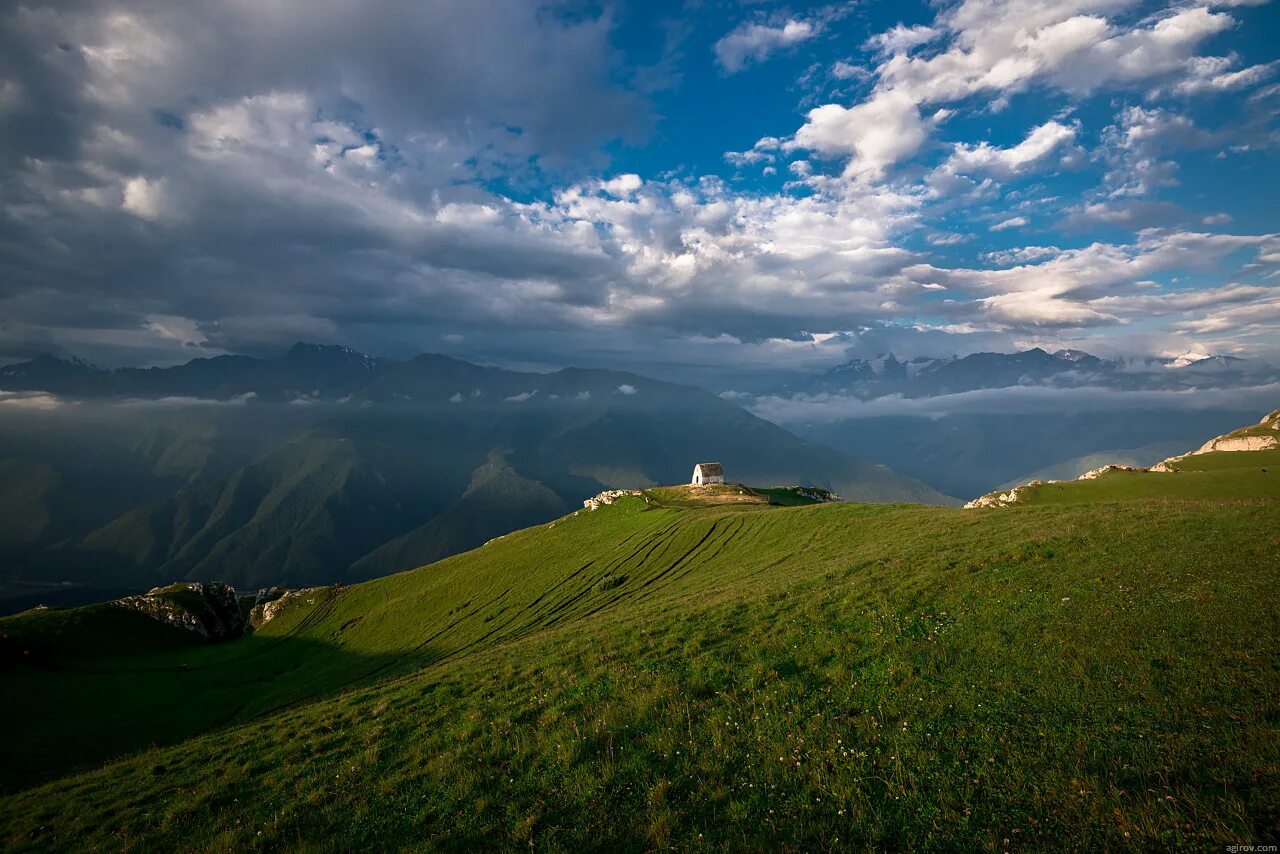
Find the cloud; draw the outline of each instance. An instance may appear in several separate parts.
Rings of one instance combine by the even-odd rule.
[[[996,148],[983,141],[977,145],[957,144],[944,167],[959,174],[988,174],[1005,178],[1035,170],[1074,141],[1078,130],[1077,126],[1063,124],[1057,121],[1050,121],[1032,129],[1023,141],[1009,148]]]
[[[833,103],[812,109],[807,115],[805,124],[795,133],[793,146],[827,156],[850,156],[843,173],[848,177],[876,180],[884,176],[886,169],[916,152],[929,136],[930,123],[921,118],[915,102],[900,93],[884,92],[863,103],[847,108]]]
[[[865,80],[870,79],[873,75],[872,71],[860,65],[855,65],[843,60],[839,60],[833,64],[830,70],[831,76],[839,80]]]
[[[1239,92],[1266,75],[1240,59],[1198,56],[1208,37],[1235,23],[1222,5],[1180,5],[1142,17],[1128,2],[976,0],[941,6],[927,26],[894,26],[840,65],[822,38],[836,7],[791,19],[760,19],[731,30],[726,64],[742,68],[801,42],[816,53],[806,89],[857,93],[810,101],[802,125],[759,125],[770,133],[699,175],[677,140],[634,154],[654,116],[636,69],[624,63],[614,11],[567,13],[509,0],[483,6],[447,0],[421,8],[377,0],[359,9],[331,0],[197,6],[81,0],[53,7],[28,4],[0,20],[0,351],[13,357],[52,350],[135,364],[233,352],[268,352],[297,339],[344,343],[402,355],[435,341],[473,360],[654,365],[670,371],[733,370],[736,354],[767,371],[770,357],[808,366],[815,337],[904,324],[974,336],[1123,328],[1140,323],[1135,309],[1098,300],[1139,295],[1138,281],[1191,269],[1202,287],[1274,274],[1263,252],[1246,272],[1232,267],[1226,242],[1177,255],[1173,237],[1200,221],[1159,195],[1176,187],[1182,151],[1271,146],[1274,94]],[[1270,333],[1265,299],[1185,309],[1223,341],[1234,318],[1252,346]],[[1248,133],[1201,128],[1192,118],[1191,90],[1207,99],[1220,90],[1252,112]],[[1006,246],[1028,220],[1067,231],[1042,240],[1065,248]],[[1101,109],[1071,109],[1095,92],[1117,99],[1092,161],[1081,152],[1099,133]],[[1000,108],[1008,143],[983,142],[973,129]],[[1097,191],[1080,193],[1079,181],[1106,170]],[[1008,228],[997,241],[977,225]],[[639,167],[612,168],[611,154]]]
[[[1179,94],[1188,95],[1207,93],[1217,93],[1250,87],[1270,78],[1280,66],[1280,61],[1259,64],[1232,71],[1226,70],[1236,63],[1233,57],[1197,57],[1192,61],[1190,71],[1187,77],[1174,85],[1173,91]]]
[[[630,384],[622,384],[617,387],[616,392],[625,396],[633,395],[637,393],[636,387]]]
[[[43,392],[16,392],[0,391],[0,407],[7,410],[46,411],[57,409],[67,405],[66,402],[54,395]]]
[[[725,72],[731,74],[739,72],[751,64],[765,61],[769,56],[778,51],[813,38],[819,31],[819,26],[810,21],[789,19],[777,25],[744,22],[716,42],[714,46],[714,52],[718,63]]]
[[[1197,127],[1189,117],[1163,109],[1132,106],[1119,112],[1116,123],[1104,129],[1101,156],[1111,167],[1103,181],[1111,186],[1110,197],[1150,195],[1159,188],[1177,185],[1177,162],[1163,158],[1172,152],[1213,146],[1219,138]]]
[[[1028,331],[1045,328],[1083,328],[1106,325],[1118,325],[1159,314],[1205,309],[1210,303],[1178,305],[1175,299],[1164,294],[1150,295],[1152,278],[1177,270],[1211,269],[1224,257],[1247,248],[1263,252],[1276,241],[1276,235],[1228,235],[1188,232],[1144,231],[1136,243],[1125,245],[1095,243],[1080,249],[1063,250],[1056,254],[1032,253],[1043,260],[995,269],[943,269],[924,264],[906,268],[900,276],[915,283],[938,282],[955,292],[971,294],[972,301],[951,303],[942,307],[956,320],[984,322],[994,328]],[[1248,292],[1251,298],[1273,293],[1269,290]],[[1020,261],[1016,252],[1009,260]]]
[[[726,162],[736,167],[740,167],[760,163],[773,163],[776,158],[776,152],[779,147],[779,140],[772,137],[766,137],[757,141],[751,150],[743,151],[726,151],[723,156]]]
[[[166,217],[169,207],[166,188],[167,182],[162,178],[153,181],[141,176],[126,180],[123,190],[122,209],[142,219],[158,222]]]
[[[792,397],[768,396],[748,399],[748,408],[760,417],[785,425],[799,423],[828,423],[851,419],[895,416],[940,417],[967,414],[1049,414],[1067,411],[1109,412],[1167,410],[1255,409],[1263,412],[1272,407],[1280,389],[1280,382],[1257,386],[1238,388],[1201,388],[1182,390],[1120,390],[1088,386],[1071,387],[1022,385],[995,389],[986,389],[921,398],[908,398],[892,395],[865,401],[846,395],[800,395]]]
[[[941,30],[923,25],[908,27],[900,23],[891,29],[867,40],[867,47],[871,48],[882,54],[895,54],[906,53],[914,48],[928,43],[938,38],[941,34]]]
[[[1028,220],[1025,217],[1019,216],[1008,218],[990,226],[988,231],[997,232],[1013,228],[1020,228],[1028,224]]]
[[[1039,85],[1082,97],[1104,88],[1122,88],[1184,71],[1202,42],[1234,24],[1232,16],[1199,6],[1176,8],[1159,17],[1122,27],[1102,16],[1116,8],[1115,0],[1081,0],[1067,4],[1044,4],[1021,0],[967,0],[940,14],[933,27],[907,29],[900,25],[872,39],[873,45],[890,54],[875,70],[877,85],[866,100],[850,107],[830,103],[811,110],[792,143],[827,155],[844,154],[851,157],[845,174],[876,178],[920,149],[932,129],[921,117],[927,106],[953,103],[981,94],[993,98],[993,108],[1002,108],[1012,96]],[[906,50],[921,39],[933,40],[950,39],[947,48],[926,57],[911,56]]]

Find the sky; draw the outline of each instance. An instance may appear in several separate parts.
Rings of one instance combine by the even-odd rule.
[[[531,0],[243,0],[198,4],[153,0],[8,3],[0,14],[0,362],[53,352],[111,365],[168,364],[229,352],[276,354],[297,340],[342,344],[387,357],[432,352],[514,367],[605,366],[714,385],[753,370],[817,371],[853,357],[953,355],[977,351],[1072,347],[1108,356],[1218,353],[1280,361],[1280,6],[1244,0],[1141,3],[1128,0],[964,0],[958,3],[538,2]]]

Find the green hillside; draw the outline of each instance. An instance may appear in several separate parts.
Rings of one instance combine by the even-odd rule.
[[[971,505],[995,505],[1064,504],[1146,499],[1228,499],[1245,495],[1271,499],[1280,498],[1280,409],[1264,417],[1260,422],[1213,439],[1196,451],[1170,458],[1150,468],[1109,467],[1076,480],[1060,481],[1034,481],[1007,491],[996,492],[975,501]]]
[[[1280,649],[1280,501],[1269,495],[1013,507],[992,511],[844,503],[781,507],[761,502],[695,506],[659,491],[527,529],[427,567],[354,586],[306,593],[255,634],[234,642],[110,657],[44,653],[32,615],[0,621],[8,645],[37,653],[5,657],[5,730],[1,844],[10,849],[383,849],[404,846],[648,850],[654,848],[1197,848],[1280,839],[1280,676],[1273,664]],[[41,613],[39,620],[67,621],[80,611]]]
[[[0,609],[6,597],[26,602],[41,591],[27,585],[72,582],[88,593],[104,587],[142,589],[176,580],[222,580],[244,589],[279,584],[295,586],[360,581],[424,564],[472,548],[515,529],[552,520],[599,491],[684,481],[697,460],[720,459],[735,478],[754,483],[803,483],[836,491],[854,500],[957,503],[918,481],[805,441],[707,392],[610,372],[563,371],[550,375],[503,374],[505,387],[459,403],[394,401],[224,406],[174,406],[129,433],[124,407],[96,404],[77,408],[75,417],[26,413],[17,420],[0,412],[0,499],[8,499],[0,529]],[[527,389],[507,400],[497,394]],[[616,392],[621,382],[633,393]]]

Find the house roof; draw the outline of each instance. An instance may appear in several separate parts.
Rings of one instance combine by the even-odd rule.
[[[724,476],[723,468],[721,464],[717,462],[711,462],[707,463],[700,463],[696,464],[695,468],[700,469],[703,476]]]

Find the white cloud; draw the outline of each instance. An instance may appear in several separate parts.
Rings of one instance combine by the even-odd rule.
[[[758,23],[743,23],[715,43],[714,51],[721,68],[731,74],[740,71],[750,64],[764,61],[774,52],[810,39],[818,33],[819,27],[810,21],[789,19],[777,26]]]
[[[876,180],[882,177],[888,167],[915,153],[928,137],[929,123],[922,119],[915,103],[907,97],[893,92],[880,92],[870,100],[848,108],[835,104],[829,104],[815,108],[808,113],[805,124],[795,133],[794,146],[828,156],[851,155],[843,174],[849,177]]]
[[[997,232],[1013,228],[1019,228],[1028,224],[1028,220],[1024,217],[1020,216],[1015,216],[1003,220],[989,227],[989,231]]]
[[[1198,128],[1189,117],[1162,109],[1134,106],[1123,109],[1117,117],[1117,122],[1104,130],[1100,154],[1111,167],[1104,179],[1111,197],[1148,196],[1159,188],[1177,185],[1177,162],[1163,157],[1171,152],[1210,146],[1215,143],[1215,136]]]
[[[848,107],[831,103],[811,110],[804,125],[797,131],[791,145],[825,154],[850,156],[846,175],[878,179],[891,167],[918,152],[932,129],[945,113],[927,122],[920,117],[925,106],[952,103],[980,94],[994,95],[993,106],[999,109],[1009,97],[1039,84],[1077,95],[1087,95],[1103,88],[1121,88],[1183,72],[1204,40],[1234,24],[1232,16],[1200,7],[1176,8],[1160,17],[1121,27],[1103,16],[1128,4],[1119,0],[1075,0],[1057,5],[1026,0],[967,0],[939,15],[934,27],[921,30],[899,27],[880,36],[878,41],[891,55],[876,68],[877,86],[864,102]],[[906,48],[924,38],[949,38],[946,49],[927,57],[910,56]]]
[[[726,151],[723,156],[726,162],[738,167],[759,163],[773,163],[776,157],[774,153],[779,148],[779,140],[773,137],[764,137],[756,142],[751,150],[743,151]]]
[[[633,395],[637,393],[637,388],[633,385],[624,383],[617,387],[616,392],[625,396]]]
[[[983,255],[984,260],[1003,266],[1025,263],[1059,255],[1063,252],[1057,246],[1027,246],[1021,248],[988,252]]]
[[[941,30],[923,25],[908,27],[900,23],[890,30],[872,37],[867,41],[867,46],[874,49],[883,54],[892,54],[905,53],[918,46],[929,43],[941,35]]]
[[[1206,388],[1186,390],[1117,390],[1090,386],[1068,387],[1023,385],[994,389],[984,389],[930,397],[909,398],[893,395],[864,401],[852,396],[830,395],[767,396],[754,399],[749,407],[756,415],[776,423],[830,422],[848,419],[907,415],[933,417],[950,415],[987,413],[1010,414],[1059,413],[1065,411],[1128,411],[1150,409],[1208,410],[1226,408],[1256,409],[1266,412],[1280,393],[1280,384],[1273,383],[1253,387],[1218,389]]]
[[[1259,64],[1232,71],[1225,70],[1235,63],[1232,57],[1199,57],[1192,61],[1188,76],[1174,85],[1174,91],[1180,94],[1218,93],[1253,86],[1271,77],[1280,65],[1280,61]]]
[[[145,220],[158,221],[165,218],[168,212],[167,181],[163,178],[152,180],[140,176],[129,179],[124,183],[121,206],[123,210]]]
[[[970,302],[955,301],[944,308],[962,321],[983,321],[995,328],[1083,327],[1124,324],[1141,318],[1207,308],[1227,300],[1248,299],[1265,302],[1274,291],[1234,290],[1217,293],[1194,291],[1187,295],[1149,294],[1151,278],[1177,270],[1209,270],[1231,253],[1250,248],[1263,252],[1276,241],[1276,235],[1229,235],[1187,232],[1152,231],[1142,233],[1136,243],[1125,245],[1099,243],[1050,255],[1038,250],[1031,255],[1045,260],[996,269],[944,269],[925,264],[906,267],[901,276],[914,283],[939,282],[953,291],[973,297]]]
[[[1079,127],[1051,120],[1033,129],[1023,141],[1009,148],[996,148],[983,141],[976,146],[958,143],[943,168],[962,174],[986,173],[1000,177],[1008,177],[1034,170],[1043,165],[1049,158],[1074,141]]]
[[[832,65],[830,72],[831,76],[839,80],[848,80],[852,79],[861,80],[865,80],[870,79],[873,75],[872,71],[863,66],[855,65],[843,60],[839,60]]]
[[[614,197],[628,197],[643,186],[643,182],[639,175],[633,174],[623,174],[601,184],[601,189]]]

